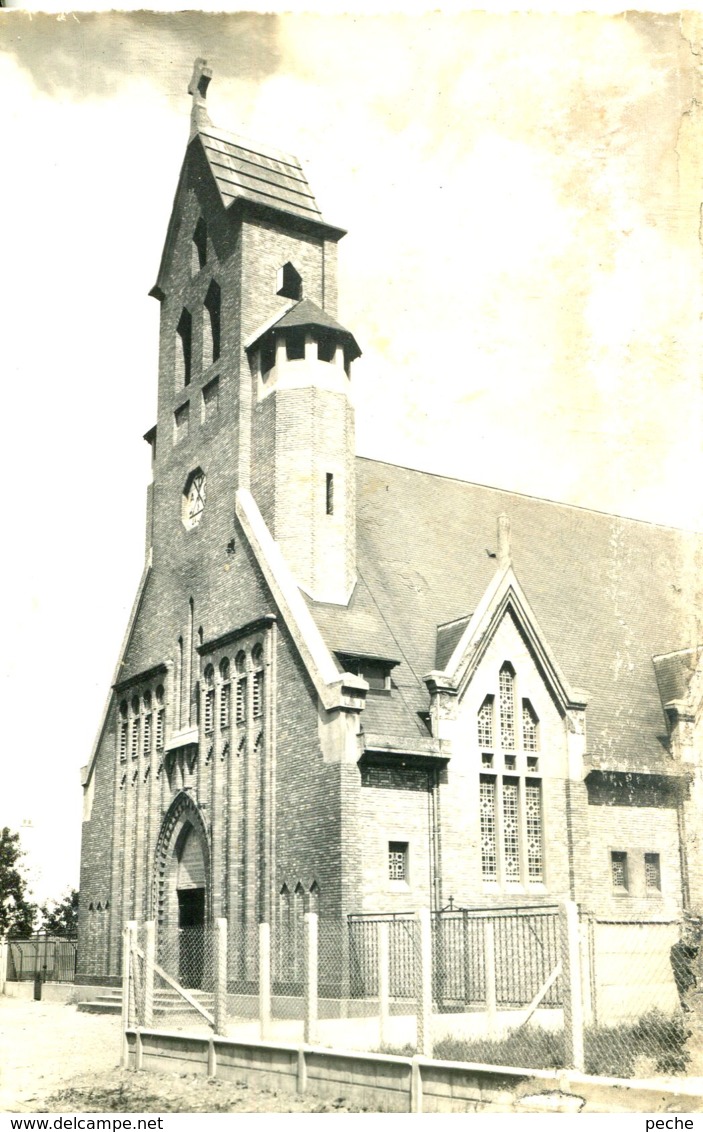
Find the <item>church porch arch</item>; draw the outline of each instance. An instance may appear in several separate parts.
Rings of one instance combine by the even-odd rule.
[[[212,922],[211,856],[208,832],[197,805],[189,795],[182,791],[174,799],[163,820],[155,851],[155,880],[153,900],[153,914],[156,924],[159,962],[184,985],[193,988],[202,987],[206,974],[205,961],[207,928]]]

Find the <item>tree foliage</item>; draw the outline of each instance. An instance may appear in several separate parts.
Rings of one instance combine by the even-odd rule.
[[[79,895],[78,891],[74,889],[67,893],[58,901],[49,901],[40,906],[41,924],[41,930],[55,936],[75,936],[77,931]]]
[[[37,910],[26,898],[26,882],[21,865],[24,854],[21,848],[19,834],[11,831],[7,826],[0,829],[0,936],[11,933],[16,936],[28,936],[32,932]]]

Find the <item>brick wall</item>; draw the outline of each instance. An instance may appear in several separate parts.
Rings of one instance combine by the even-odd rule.
[[[297,224],[223,211],[198,143],[191,146],[176,200],[161,309],[158,418],[148,525],[154,560],[119,677],[127,699],[145,689],[139,676],[156,666],[168,666],[157,678],[165,686],[166,746],[177,728],[197,723],[204,665],[213,663],[217,672],[225,652],[199,648],[276,610],[234,516],[235,490],[250,483],[252,379],[242,340],[286,303],[276,292],[276,269],[290,259],[302,274],[306,294],[320,305],[335,291],[333,250],[328,246],[323,272],[323,240],[303,232]],[[155,749],[121,765],[115,745],[119,696],[114,699],[93,771],[92,808],[83,828],[80,975],[84,978],[119,974],[121,928],[126,919],[156,914],[154,856],[162,821],[178,791],[186,789],[205,815],[204,831],[212,864],[209,915],[227,914],[241,924],[252,925],[275,904],[275,890],[286,877],[319,882],[322,907],[340,909],[339,767],[323,765],[319,747],[316,699],[287,632],[263,629],[225,647],[233,668],[237,648],[271,640],[276,660],[267,670],[269,715],[262,723],[259,746],[251,728],[240,750],[240,733],[202,735],[198,755],[180,749],[167,765]],[[255,467],[265,470],[255,483],[265,511],[274,492],[275,430],[264,422],[256,438]],[[220,357],[210,364],[203,340],[203,303],[213,279],[221,288]],[[199,526],[187,531],[182,522],[183,493],[189,475],[198,467],[206,474],[206,503]],[[176,361],[178,323],[185,308],[192,318],[191,377],[188,386]],[[201,215],[208,221],[206,265],[192,270],[192,234]],[[99,900],[108,910],[107,946],[101,946],[86,909]],[[218,411],[204,416],[203,388],[219,378]],[[189,433],[175,442],[174,412],[189,401]],[[263,787],[275,768],[275,796],[264,798]],[[261,867],[274,845],[275,876]]]

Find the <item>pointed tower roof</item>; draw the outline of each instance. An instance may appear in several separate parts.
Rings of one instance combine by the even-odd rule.
[[[352,360],[360,356],[361,351],[352,333],[310,299],[303,298],[290,307],[276,320],[267,324],[246,343],[247,348],[254,348],[265,336],[278,330],[292,328],[323,328],[334,332],[345,339],[350,349]]]
[[[267,145],[250,141],[213,125],[208,114],[206,96],[212,73],[205,59],[197,58],[188,88],[192,100],[189,142],[176,196],[178,200],[187,165],[196,147],[201,148],[223,206],[227,210],[248,205],[285,214],[290,223],[311,225],[318,236],[337,241],[346,234],[344,230],[325,221],[297,158]],[[163,279],[176,231],[175,218],[172,213],[156,285],[149,294],[163,299]]]
[[[269,206],[310,219],[322,221],[322,216],[299,162],[295,157],[208,125],[199,128],[197,132],[225,208],[229,207],[238,198]]]

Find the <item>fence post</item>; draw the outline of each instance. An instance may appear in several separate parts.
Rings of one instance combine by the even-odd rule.
[[[260,1038],[264,1040],[268,1039],[271,1033],[271,1017],[272,1013],[271,994],[271,951],[270,924],[262,921],[259,925],[259,1018]]]
[[[132,937],[136,927],[136,921],[130,921],[125,924],[122,937],[122,1000],[121,1013],[122,1049],[121,1066],[127,1069],[129,1060],[129,1050],[127,1040],[127,1030],[130,1020],[131,978]]]
[[[377,943],[378,951],[378,985],[379,1007],[379,1044],[382,1050],[389,1040],[389,976],[390,972],[389,961],[389,924],[387,920],[378,920],[378,937]]]
[[[8,958],[9,945],[6,939],[0,939],[0,995],[4,995],[7,980]]]
[[[217,918],[215,924],[215,985],[214,1026],[215,1032],[220,1035],[225,1035],[227,1022],[227,930],[228,926],[226,918]]]
[[[562,901],[559,910],[563,1011],[564,1017],[565,1067],[583,1072],[584,1068],[583,1015],[580,961],[578,907],[573,900]]]
[[[494,920],[489,914],[484,921],[484,960],[486,1005],[488,1032],[490,1036],[495,1036],[497,1032],[497,1001],[496,976],[495,927]]]
[[[432,1058],[433,1045],[431,1024],[432,1016],[432,967],[431,914],[429,909],[423,908],[417,912],[418,951],[419,951],[416,968],[417,1004],[416,1009],[417,1025],[417,1053]]]
[[[153,1024],[154,998],[154,974],[155,952],[155,920],[145,922],[145,948],[144,981],[144,1026],[149,1029]]]
[[[305,912],[304,917],[304,1043],[313,1044],[317,1042],[318,999],[318,917],[316,912]]]
[[[471,1000],[471,970],[470,929],[468,912],[465,908],[462,912],[462,953],[463,975],[464,1003],[466,1007]]]
[[[594,1017],[592,989],[592,978],[590,944],[590,937],[591,925],[588,917],[579,917],[579,937],[580,959],[581,981],[584,1025],[593,1025]]]

